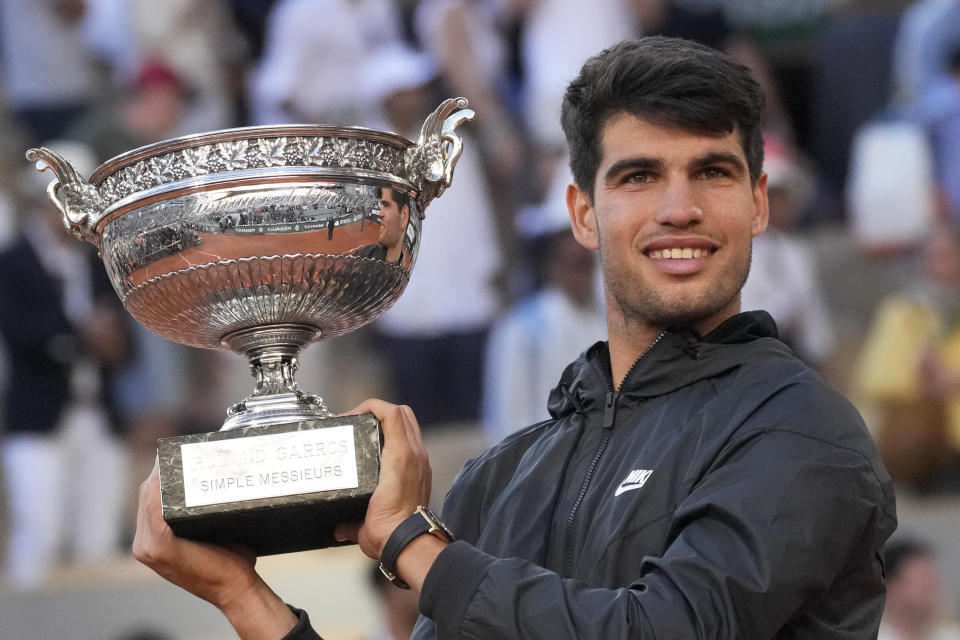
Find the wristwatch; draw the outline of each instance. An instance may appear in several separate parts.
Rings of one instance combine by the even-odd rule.
[[[414,539],[424,534],[431,534],[448,543],[454,541],[454,537],[451,532],[432,510],[423,506],[418,506],[414,513],[397,526],[386,542],[380,560],[380,570],[389,581],[396,586],[403,589],[410,589],[409,585],[403,581],[395,574],[397,557]]]

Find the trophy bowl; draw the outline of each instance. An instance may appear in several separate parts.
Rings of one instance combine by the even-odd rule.
[[[402,294],[417,258],[425,207],[449,185],[463,145],[454,128],[473,115],[464,98],[446,100],[425,122],[418,142],[390,133],[355,127],[295,125],[237,128],[181,137],[139,148],[106,161],[85,181],[64,158],[46,148],[30,149],[26,155],[41,170],[52,168],[56,177],[47,192],[62,212],[67,230],[97,246],[113,286],[127,311],[146,328],[172,341],[200,348],[228,348],[249,358],[256,383],[254,395],[230,409],[226,428],[282,421],[293,415],[330,415],[318,397],[300,390],[293,379],[298,351],[312,341],[346,334],[376,319]]]
[[[46,148],[29,149],[26,158],[55,174],[47,193],[60,210],[67,230],[97,246],[115,291],[130,314],[148,329],[172,341],[199,348],[230,349],[247,357],[256,384],[252,394],[229,409],[220,434],[200,434],[190,444],[232,442],[233,451],[180,449],[185,437],[162,439],[159,446],[165,518],[209,515],[216,509],[215,497],[190,498],[191,485],[237,490],[242,478],[237,461],[260,462],[280,451],[332,452],[332,441],[272,444],[257,453],[242,438],[301,431],[337,421],[319,396],[300,390],[295,380],[298,352],[312,341],[343,335],[375,320],[399,298],[415,265],[426,206],[449,186],[463,146],[455,128],[474,115],[463,98],[445,100],[425,121],[417,142],[392,133],[356,127],[289,125],[237,128],[181,137],[145,146],[110,159],[84,179],[65,158]],[[344,455],[356,454],[360,479],[348,473],[350,497],[368,497],[376,483],[379,461],[377,422],[358,420]],[[248,512],[278,507],[277,495],[234,491],[230,500]],[[277,534],[271,529],[255,541],[238,539],[266,552],[275,552],[268,539]],[[286,468],[266,470],[283,478],[324,475]],[[364,458],[376,459],[372,474],[364,472]],[[195,474],[212,470],[220,475],[204,480]],[[299,495],[286,493],[283,503],[296,502]],[[303,484],[309,494],[324,483]],[[245,527],[242,513],[230,526]],[[219,540],[222,533],[195,536]],[[321,469],[334,469],[327,459]]]

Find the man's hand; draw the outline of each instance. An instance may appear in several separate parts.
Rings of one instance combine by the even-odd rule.
[[[394,405],[381,400],[370,399],[364,402],[347,414],[371,412],[380,421],[384,439],[379,483],[370,500],[364,522],[337,526],[337,539],[357,541],[365,554],[374,559],[379,559],[385,544],[393,530],[419,506],[428,504],[431,487],[431,470],[417,421],[410,407]]]
[[[195,542],[177,537],[162,518],[158,462],[154,464],[153,472],[140,486],[137,526],[133,547],[134,556],[165,579],[214,605],[224,613],[243,640],[275,640],[282,637],[296,625],[297,617],[263,581],[254,569],[256,557],[210,544]]]

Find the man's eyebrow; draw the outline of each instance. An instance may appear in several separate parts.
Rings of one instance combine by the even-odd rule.
[[[636,156],[638,157],[625,158],[617,161],[610,166],[604,174],[604,181],[609,181],[617,175],[627,170],[660,170],[663,166],[663,162],[657,158],[645,156]]]
[[[744,162],[740,157],[733,153],[727,152],[711,152],[694,159],[691,163],[691,168],[700,168],[711,165],[720,164],[725,164],[734,166],[739,172],[746,172],[747,168]]]

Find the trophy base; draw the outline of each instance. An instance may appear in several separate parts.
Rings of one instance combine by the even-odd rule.
[[[260,556],[342,545],[333,536],[334,526],[341,522],[362,519],[379,478],[380,450],[379,424],[372,413],[274,424],[159,439],[158,446],[163,517],[175,534],[186,538],[247,549]]]

